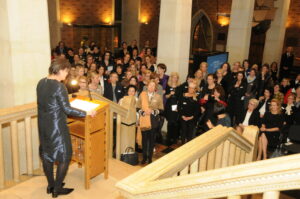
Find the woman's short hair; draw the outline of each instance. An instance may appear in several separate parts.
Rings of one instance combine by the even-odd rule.
[[[226,108],[224,104],[217,102],[218,103],[214,103],[214,107],[213,112],[214,116],[220,115],[226,113]]]
[[[89,83],[91,83],[94,77],[95,77],[99,75],[97,72],[93,71],[88,73],[88,77],[87,77],[89,81]]]
[[[164,70],[165,73],[167,70],[167,66],[163,63],[159,63],[157,66],[157,68],[160,68]]]
[[[132,88],[136,91],[137,91],[137,87],[133,85],[129,85],[127,89],[127,93],[131,87]]]
[[[71,63],[70,65],[69,61],[60,59],[56,59],[52,61],[49,68],[48,73],[49,71],[49,75],[55,75],[59,73],[59,71],[67,69],[70,69],[71,67]]]
[[[258,106],[259,102],[257,99],[253,98],[249,100],[249,103],[253,103],[253,104],[255,108],[254,109]]]

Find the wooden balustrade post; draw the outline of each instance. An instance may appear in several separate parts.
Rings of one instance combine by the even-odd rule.
[[[267,191],[269,192],[264,192],[263,195],[263,199],[279,199],[280,193],[279,191]]]
[[[236,151],[236,145],[234,143],[230,143],[229,154],[228,166],[233,166],[234,164],[235,155]]]
[[[224,142],[223,154],[222,155],[222,159],[221,168],[227,167],[228,166],[229,158],[230,142],[231,141],[227,140]]]
[[[240,161],[241,148],[237,147],[236,148],[234,160],[234,165],[238,165]]]
[[[109,152],[109,157],[112,158],[113,158],[113,144],[114,134],[113,136],[114,128],[114,124],[113,126],[114,122],[114,112],[112,111],[110,111],[110,122],[109,126],[110,124],[110,128],[109,131],[110,129],[109,135],[110,133],[109,147],[110,145]]]
[[[216,149],[215,147],[213,150],[208,153],[207,168],[207,170],[211,170],[214,169],[215,163]]]
[[[218,146],[216,150],[215,163],[215,164],[214,168],[216,169],[221,168],[222,163],[222,159],[224,146],[224,142]]]
[[[206,171],[207,167],[207,162],[208,154],[207,153],[201,157],[200,160],[199,167],[199,171]]]
[[[12,151],[13,169],[13,177],[15,182],[18,182],[19,180],[19,176],[20,172],[19,167],[19,154],[18,147],[19,149],[18,140],[17,123],[17,121],[12,121],[11,123],[10,121],[11,133],[11,137]]]
[[[117,117],[116,136],[116,159],[120,160],[121,156],[121,117],[118,113]]]
[[[33,157],[32,144],[31,123],[31,117],[26,117],[25,120],[25,131],[26,139],[26,153],[27,167],[27,171],[28,175],[32,175],[33,173]]]
[[[245,163],[250,162],[251,162],[256,159],[258,144],[258,135],[259,131],[258,127],[254,126],[249,126],[245,128],[243,132],[243,137],[244,137],[250,141],[253,145],[254,146],[251,151],[251,152],[246,154],[245,161]]]
[[[4,161],[3,146],[2,130],[2,124],[0,124],[0,189],[4,188],[5,179],[4,176],[5,178],[4,169]]]

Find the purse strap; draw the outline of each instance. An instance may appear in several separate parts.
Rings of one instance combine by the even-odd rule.
[[[134,149],[132,147],[128,147],[125,149],[125,153],[134,152]]]

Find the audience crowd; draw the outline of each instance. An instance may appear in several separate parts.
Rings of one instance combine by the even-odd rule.
[[[62,41],[52,52],[52,59],[68,59],[72,66],[68,77],[65,83],[69,93],[75,93],[86,96],[93,92],[103,96],[117,103],[133,105],[136,109],[137,117],[129,121],[137,121],[137,125],[142,133],[143,157],[142,163],[151,162],[155,144],[164,142],[161,130],[164,122],[167,122],[167,132],[166,141],[167,145],[183,144],[217,125],[233,127],[241,134],[246,126],[255,125],[260,129],[258,155],[257,159],[267,159],[268,153],[287,140],[289,128],[293,125],[300,125],[300,73],[293,78],[290,73],[294,58],[291,46],[281,57],[281,63],[272,62],[270,66],[267,62],[261,66],[250,63],[247,59],[241,62],[237,61],[231,65],[230,63],[223,63],[219,69],[213,74],[208,74],[208,66],[207,62],[202,62],[197,70],[186,77],[181,76],[175,71],[167,71],[167,66],[161,62],[157,64],[155,54],[147,41],[142,49],[138,48],[136,39],[129,45],[123,41],[120,52],[114,53],[109,51],[101,52],[95,42],[91,42],[89,46],[82,46],[77,51],[66,47]],[[134,148],[136,128],[130,128],[132,132],[127,145],[123,147],[122,154],[128,145]],[[124,125],[128,126],[132,125],[125,121]],[[74,79],[79,83],[73,85]],[[134,99],[134,103],[126,101]]]

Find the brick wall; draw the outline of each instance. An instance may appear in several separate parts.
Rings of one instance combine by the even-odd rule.
[[[112,30],[107,28],[77,28],[65,25],[67,23],[89,25],[100,24],[104,24],[109,22],[112,18],[112,0],[90,0],[86,1],[76,0],[60,0],[60,16],[61,20],[65,23],[61,30],[61,38],[65,42],[67,46],[72,47],[77,50],[79,47],[83,36],[87,36],[89,39],[97,42],[97,44],[103,47],[105,46],[111,49],[112,47]]]
[[[146,40],[150,40],[150,46],[153,47],[157,47],[158,35],[159,22],[160,6],[160,0],[141,0],[140,17],[148,19],[148,24],[141,24],[140,29],[140,46],[143,47]]]
[[[295,55],[298,57],[300,57],[300,12],[300,1],[298,0],[291,0],[291,2],[288,16],[286,33],[285,38],[285,43],[283,49],[283,53],[288,45],[292,45],[294,47]],[[295,60],[294,65],[300,66],[300,61],[296,61]]]

